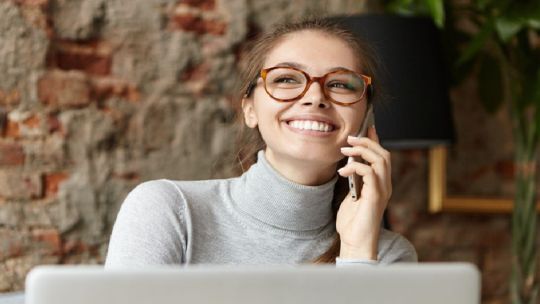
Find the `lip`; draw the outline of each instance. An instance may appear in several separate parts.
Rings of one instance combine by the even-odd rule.
[[[287,118],[283,120],[288,126],[289,121],[298,120],[308,120],[322,122],[329,124],[333,126],[333,130],[332,132],[339,128],[339,126],[331,119],[327,117],[311,114],[303,114],[299,115],[295,115]]]

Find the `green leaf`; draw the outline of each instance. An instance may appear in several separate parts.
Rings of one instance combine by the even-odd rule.
[[[495,20],[495,27],[497,31],[498,36],[503,42],[507,42],[522,29],[524,25],[524,21],[520,18],[508,18],[502,17]]]
[[[510,27],[514,27],[519,24],[523,27],[528,27],[534,29],[540,29],[540,1],[535,0],[533,1],[515,1],[508,5],[505,9],[500,12],[504,12],[500,18],[504,20],[502,21],[510,20],[511,23],[515,23]]]
[[[435,23],[439,28],[443,28],[444,26],[445,16],[444,5],[443,0],[424,0],[425,5],[427,6],[432,17]]]
[[[492,55],[488,53],[482,53],[478,77],[479,83],[479,90],[480,98],[486,110],[490,113],[494,113],[498,111],[503,101],[503,83],[502,76],[503,78],[501,67],[499,61]]]
[[[456,64],[461,65],[473,58],[483,47],[485,43],[488,39],[494,30],[494,26],[491,19],[486,22],[477,34],[473,37],[471,41],[458,60]]]
[[[492,1],[490,0],[477,0],[476,3],[477,7],[482,10],[486,9],[488,6],[489,5],[490,5]]]
[[[527,19],[527,24],[529,27],[537,30],[540,29],[540,20],[530,19],[528,21]]]
[[[408,16],[413,15],[412,7],[413,1],[414,0],[394,0],[392,1],[386,5],[386,10],[392,13],[399,15],[404,15]]]

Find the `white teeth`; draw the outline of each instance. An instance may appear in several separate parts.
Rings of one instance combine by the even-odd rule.
[[[296,120],[289,122],[290,123],[288,124],[297,129],[311,130],[323,132],[328,132],[333,131],[333,127],[327,123],[314,121],[301,121]]]

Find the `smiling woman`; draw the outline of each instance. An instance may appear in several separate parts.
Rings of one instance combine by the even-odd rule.
[[[158,180],[141,184],[129,194],[122,206],[113,229],[106,262],[106,268],[163,264],[228,263],[256,264],[335,263],[342,265],[371,265],[418,260],[414,248],[404,237],[380,227],[382,216],[392,192],[390,154],[380,146],[375,130],[371,129],[366,138],[355,138],[365,116],[367,105],[374,100],[371,86],[376,84],[375,65],[368,47],[348,32],[322,19],[280,25],[259,39],[249,52],[238,92],[239,120],[243,127],[240,137],[238,163],[244,174],[228,179],[197,181]],[[353,174],[361,175],[364,183],[359,199],[354,202],[348,194],[347,177]],[[361,157],[366,163],[353,162],[346,164],[347,156]]]

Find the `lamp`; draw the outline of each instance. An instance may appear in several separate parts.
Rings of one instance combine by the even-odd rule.
[[[382,68],[378,79],[385,98],[374,103],[374,111],[377,130],[382,146],[388,149],[419,148],[427,148],[439,145],[450,145],[455,139],[451,109],[447,85],[443,55],[440,44],[440,38],[438,30],[430,19],[422,17],[403,17],[392,15],[377,15],[368,14],[343,17],[334,17],[330,19],[339,23],[369,43],[373,48]]]
[[[444,211],[469,211],[488,210],[485,206],[491,206],[499,202],[474,198],[467,199],[446,197],[446,160],[447,146],[455,142],[455,136],[444,62],[439,32],[430,18],[422,17],[404,17],[393,15],[384,15],[366,14],[361,15],[331,18],[366,41],[372,46],[381,66],[379,78],[373,81],[379,81],[384,97],[374,103],[375,119],[381,145],[387,149],[422,148],[429,148],[429,211],[433,213]]]

